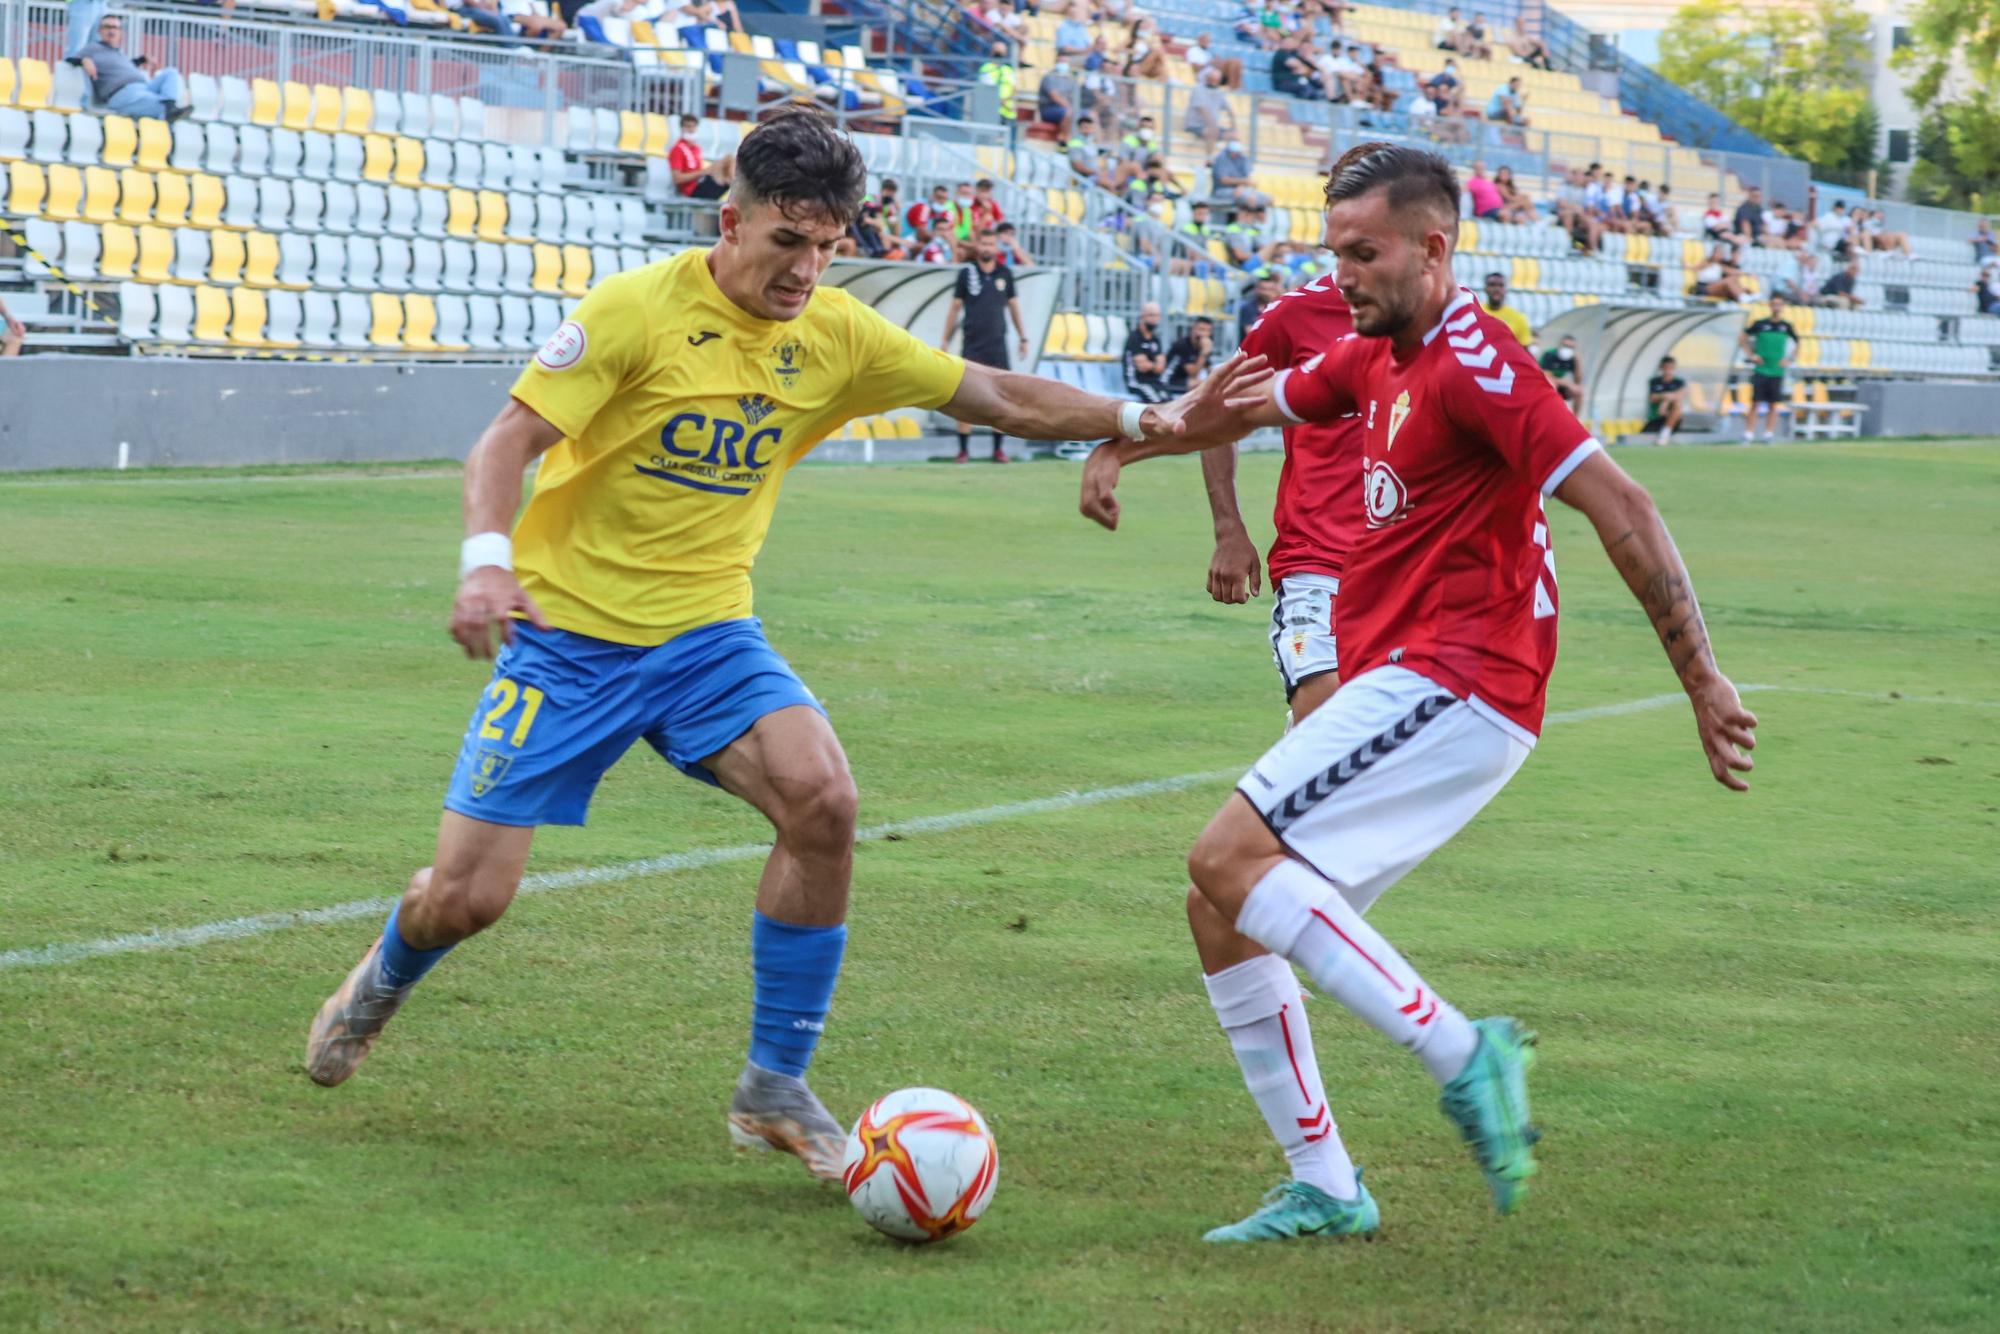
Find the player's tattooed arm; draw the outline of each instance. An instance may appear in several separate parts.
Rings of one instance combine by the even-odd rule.
[[[1737,690],[1717,666],[1707,630],[1687,569],[1658,511],[1647,492],[1606,455],[1596,451],[1573,470],[1554,494],[1590,519],[1614,565],[1644,609],[1692,703],[1703,748],[1715,780],[1737,791],[1748,788],[1741,775],[1753,767],[1748,751],[1754,749],[1757,718],[1742,706]]]

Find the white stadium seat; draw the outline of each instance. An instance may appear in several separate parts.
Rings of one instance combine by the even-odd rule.
[[[354,292],[341,292],[336,296],[337,324],[334,343],[343,348],[365,348],[369,346],[369,332],[372,326],[372,306],[366,295]]]
[[[194,301],[192,289],[188,287],[168,285],[154,289],[157,306],[157,336],[164,342],[181,343],[191,341],[194,312]]]
[[[67,162],[80,166],[93,166],[98,164],[104,140],[103,122],[98,116],[80,113],[67,118],[68,139],[65,154]]]
[[[271,153],[268,170],[271,175],[286,179],[294,178],[301,173],[305,151],[303,139],[298,132],[280,127],[270,130]]]
[[[208,125],[205,132],[204,170],[213,175],[229,175],[235,171],[238,152],[238,140],[235,127],[221,123]]]
[[[310,290],[300,294],[303,317],[300,339],[309,346],[330,346],[334,343],[337,309],[332,292]]]
[[[357,190],[354,185],[340,181],[331,181],[322,190],[324,209],[320,224],[323,229],[343,233],[354,230],[358,206]]]
[[[409,244],[400,238],[385,237],[380,239],[376,246],[379,257],[377,284],[382,290],[399,292],[413,289],[410,280],[413,260]]]
[[[346,261],[345,287],[366,291],[377,287],[377,271],[379,264],[379,247],[373,237],[356,234],[345,237]]]
[[[211,259],[211,249],[208,233],[200,228],[184,227],[176,230],[174,234],[175,253],[171,273],[175,280],[182,283],[197,284],[206,281]]]
[[[185,118],[171,126],[172,145],[168,164],[173,170],[190,173],[202,170],[206,154],[206,127],[191,118]]]
[[[121,282],[118,288],[120,306],[118,329],[121,337],[132,342],[149,341],[153,335],[153,325],[157,306],[154,287],[130,282]]]
[[[238,171],[247,176],[262,176],[268,171],[271,158],[271,133],[262,127],[253,125],[243,125],[237,129]]]
[[[267,315],[266,339],[274,343],[287,344],[300,342],[303,317],[303,308],[300,293],[283,290],[273,290],[266,295]]]
[[[282,179],[267,176],[257,182],[258,203],[255,226],[267,231],[279,231],[287,229],[292,197],[289,184]]]

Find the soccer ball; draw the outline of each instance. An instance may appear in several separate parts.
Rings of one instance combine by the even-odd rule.
[[[937,1241],[968,1229],[982,1216],[997,1187],[998,1157],[996,1141],[979,1113],[965,1101],[941,1089],[919,1087],[900,1090],[875,1101],[861,1116],[849,1135],[841,1174],[852,1204],[873,1227],[890,1236],[919,1243]]]

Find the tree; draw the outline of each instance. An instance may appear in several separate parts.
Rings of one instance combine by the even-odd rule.
[[[1907,186],[1913,200],[1938,206],[1977,207],[2000,194],[2000,47],[2000,9],[1990,0],[1920,0],[1908,17],[1909,44],[1893,54],[1892,63],[1909,76],[1908,94],[1913,105],[1926,108],[1916,136],[1916,159]]]
[[[1850,176],[1873,165],[1875,114],[1868,100],[1870,62],[1869,19],[1848,0],[1812,0],[1796,7],[1770,7],[1746,14],[1728,0],[1694,0],[1677,12],[1660,41],[1659,72],[1781,150],[1824,171]]]

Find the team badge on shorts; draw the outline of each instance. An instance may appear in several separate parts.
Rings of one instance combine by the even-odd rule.
[[[490,748],[481,748],[476,757],[469,782],[473,797],[484,797],[503,780],[513,761],[511,756]]]

